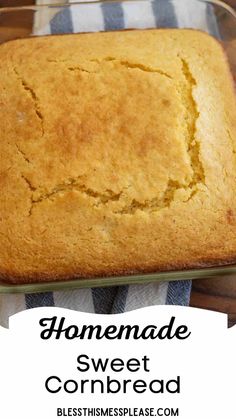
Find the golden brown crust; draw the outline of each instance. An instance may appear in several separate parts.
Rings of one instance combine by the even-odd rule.
[[[236,107],[232,79],[222,48],[213,38],[197,30],[172,30],[125,31],[108,33],[42,37],[8,42],[0,47],[0,118],[1,153],[0,158],[0,277],[9,282],[51,281],[69,278],[105,276],[209,266],[230,263],[236,260],[236,218],[235,169]]]

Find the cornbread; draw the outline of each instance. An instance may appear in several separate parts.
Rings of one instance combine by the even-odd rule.
[[[0,163],[0,278],[13,283],[141,273],[225,264],[236,261],[236,105],[232,79],[227,61],[219,43],[207,34],[198,31],[174,29],[170,30],[141,30],[42,37],[10,41],[0,46],[0,136],[1,140]]]

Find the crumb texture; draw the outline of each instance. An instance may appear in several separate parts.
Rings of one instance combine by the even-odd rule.
[[[0,46],[0,64],[1,70],[0,93],[1,138],[0,171],[1,200],[0,205],[0,277],[8,281],[21,282],[144,272],[202,266],[235,260],[236,256],[235,213],[235,157],[236,107],[232,79],[225,56],[219,44],[212,38],[204,33],[188,30],[144,30],[107,33],[43,37],[12,41]]]

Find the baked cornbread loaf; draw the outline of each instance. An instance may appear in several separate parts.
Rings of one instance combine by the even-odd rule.
[[[106,276],[225,264],[236,260],[236,107],[232,78],[221,46],[212,37],[198,31],[178,30],[151,30],[41,37],[8,42],[0,46],[0,136],[1,140],[0,163],[0,277],[9,282],[45,281],[77,277]]]

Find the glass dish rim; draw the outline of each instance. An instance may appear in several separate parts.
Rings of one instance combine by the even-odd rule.
[[[197,268],[185,270],[180,270],[141,274],[134,274],[123,276],[101,277],[84,279],[82,278],[67,280],[48,282],[33,282],[25,284],[13,284],[0,281],[0,294],[22,294],[43,292],[69,290],[84,288],[114,286],[138,284],[146,284],[152,282],[185,280],[201,278],[208,278],[217,276],[230,275],[236,274],[236,264],[212,266],[205,268]],[[59,0],[58,3],[48,3],[37,5],[28,5],[4,7],[0,8],[0,14],[6,12],[12,12],[32,10],[37,10],[51,8],[65,8],[73,6],[77,7],[102,4],[107,3],[119,3],[123,4],[132,3],[152,3],[156,0],[100,0],[76,1],[71,3],[67,1]],[[212,4],[221,8],[231,15],[236,20],[236,11],[231,6],[220,0],[191,0],[196,3]],[[168,0],[173,4],[180,0]]]
[[[204,279],[217,276],[232,275],[236,274],[236,264],[222,266],[224,265],[213,267],[184,270],[168,271],[144,274],[138,274],[123,276],[102,277],[83,279],[84,278],[60,281],[28,283],[26,284],[13,284],[0,282],[0,294],[21,294],[57,291],[70,291],[74,289],[79,289],[114,286],[129,285],[146,284],[154,282],[162,282],[183,280]]]

